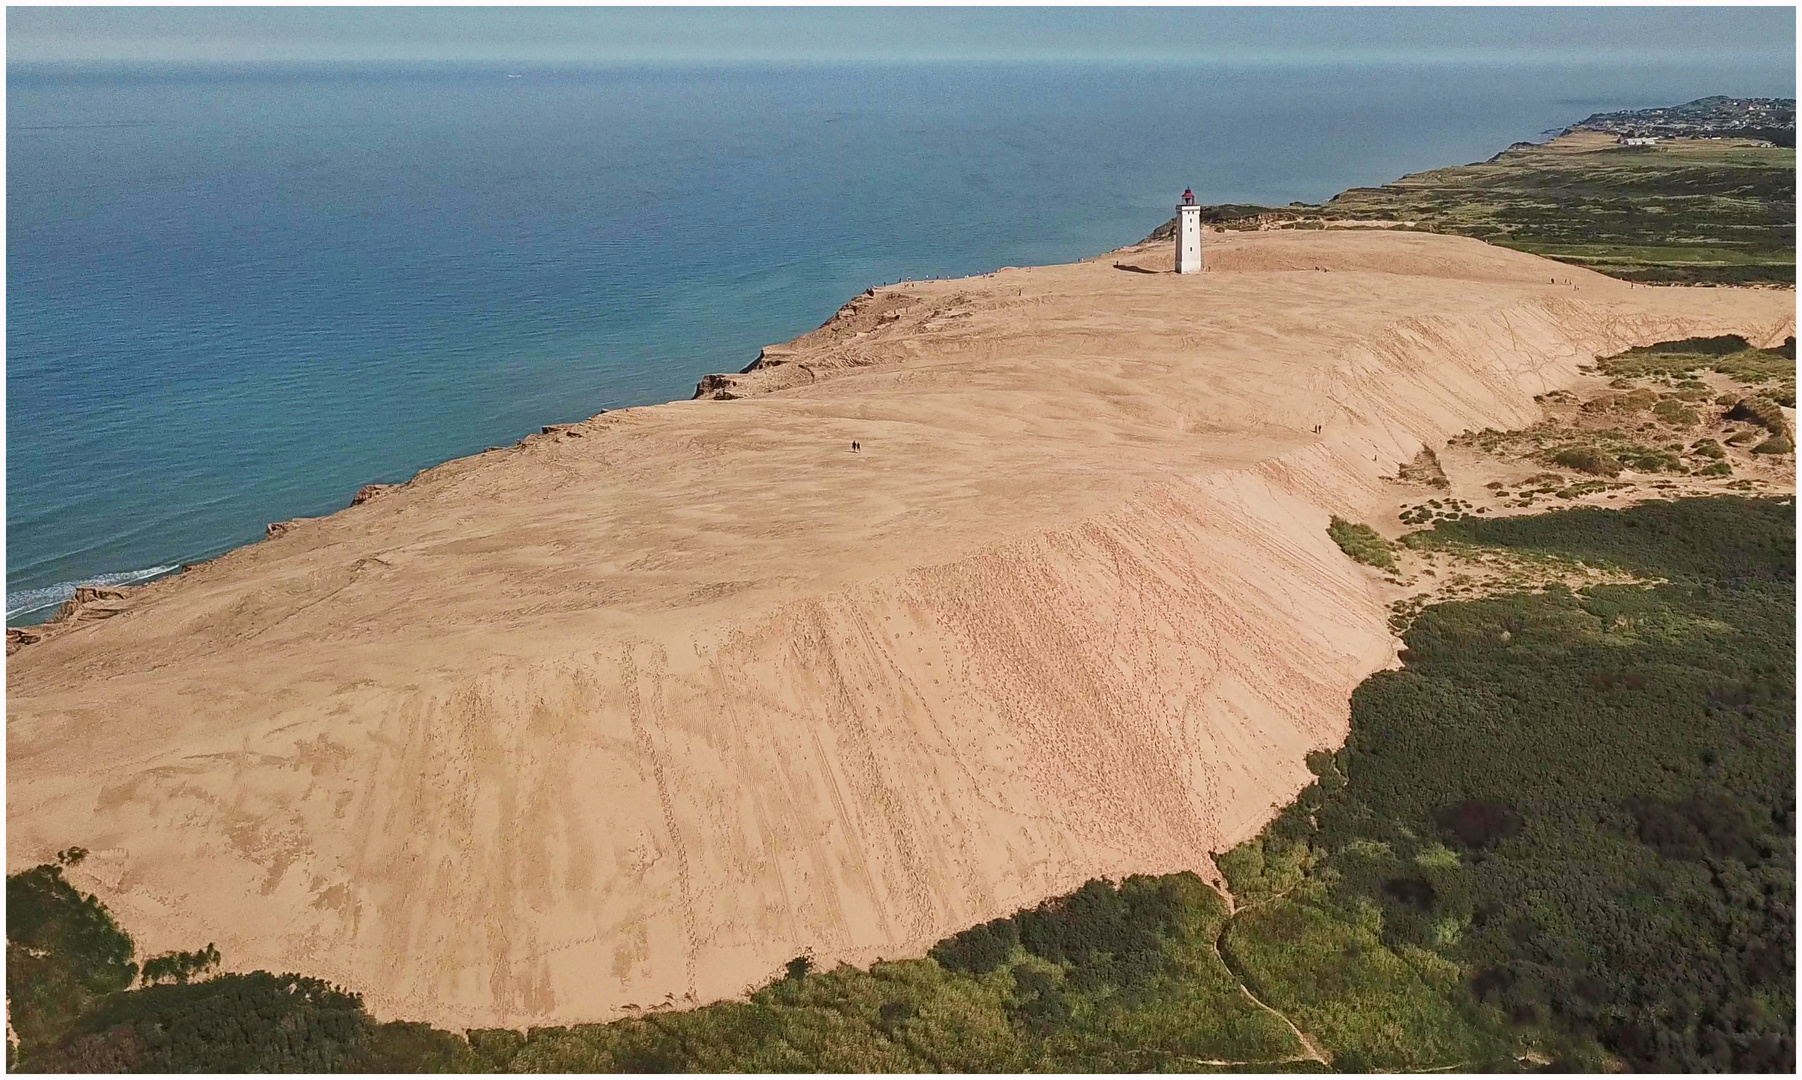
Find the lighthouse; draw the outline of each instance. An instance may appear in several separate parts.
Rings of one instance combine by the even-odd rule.
[[[1175,231],[1176,247],[1175,269],[1178,274],[1196,273],[1202,271],[1201,228],[1200,208],[1191,189],[1186,188],[1179,205],[1177,227]]]

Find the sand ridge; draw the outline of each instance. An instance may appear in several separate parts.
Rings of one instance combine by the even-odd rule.
[[[1644,288],[1460,238],[1380,230],[1210,235],[1208,274],[1176,277],[1165,247],[1143,245],[1080,263],[881,288],[712,390],[733,396],[613,412],[427,471],[410,483],[133,593],[123,613],[48,636],[8,660],[8,869],[77,843],[94,852],[78,870],[150,952],[217,941],[228,967],[305,971],[363,992],[375,1013],[453,1026],[577,1022],[736,994],[804,951],[824,962],[917,954],[940,935],[1106,874],[1193,868],[1254,831],[1307,780],[1303,754],[1343,739],[1351,687],[1394,659],[1384,590],[1325,537],[1328,514],[1362,517],[1394,502],[1381,477],[1465,428],[1524,426],[1539,415],[1532,396],[1568,383],[1598,354],[1686,334],[1737,332],[1764,343],[1794,332],[1793,292]]]

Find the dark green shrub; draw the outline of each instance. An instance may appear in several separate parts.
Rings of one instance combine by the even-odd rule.
[[[1440,522],[1430,531],[1414,534],[1420,541],[1447,540],[1478,545],[1515,548],[1621,568],[1653,576],[1731,580],[1752,576],[1761,580],[1778,566],[1787,568],[1779,579],[1794,582],[1795,507],[1791,500],[1724,496],[1643,503],[1623,512],[1585,506],[1539,515]]]
[[[1117,887],[1097,878],[1071,894],[1048,901],[1014,916],[1021,943],[1027,951],[1054,963],[1072,963],[1079,986],[1130,985],[1159,969],[1164,936],[1175,933],[1181,905],[1180,891],[1164,879],[1134,876]]]
[[[1440,809],[1435,816],[1436,823],[1442,831],[1468,848],[1479,850],[1488,848],[1519,833],[1523,823],[1521,815],[1502,801],[1490,799],[1466,799]]]
[[[507,1029],[470,1029],[466,1034],[469,1049],[475,1057],[486,1064],[487,1069],[480,1071],[505,1071],[526,1042],[526,1036],[518,1031]]]
[[[1014,1018],[1036,1034],[1048,1034],[1068,1022],[1072,1014],[1071,1004],[1056,980],[1043,972],[1020,965],[1013,968],[1016,990],[1011,1012]]]
[[[1676,454],[1669,452],[1648,450],[1641,448],[1633,448],[1622,452],[1621,459],[1627,465],[1640,472],[1682,472],[1681,460]]]
[[[1750,343],[1740,335],[1731,334],[1711,337],[1694,337],[1657,343],[1652,345],[1633,348],[1623,355],[1628,356],[1643,356],[1665,354],[1690,354],[1713,357],[1730,355],[1751,348]]]
[[[1640,840],[1667,858],[1700,862],[1712,856],[1716,858],[1736,857],[1746,862],[1756,862],[1756,855],[1750,851],[1749,844],[1758,832],[1746,807],[1725,794],[1708,793],[1677,800],[1650,798],[1631,798],[1623,804],[1637,822],[1637,834]]]
[[[136,973],[133,940],[116,924],[107,908],[94,896],[81,894],[64,879],[62,865],[44,864],[6,877],[7,959],[6,983],[9,1021],[27,1055],[58,1037],[83,1013],[105,996],[130,986]],[[64,861],[76,863],[85,852],[63,852]]]
[[[1594,475],[1617,477],[1623,468],[1619,459],[1599,448],[1585,445],[1564,447],[1551,455],[1551,463]]]
[[[86,1016],[54,1048],[27,1061],[41,1071],[142,1072],[255,1072],[344,1071],[356,1065],[375,1026],[364,1011],[360,998],[316,979],[257,972],[245,975],[227,975],[197,983],[161,985],[111,996]]]
[[[349,1071],[369,1073],[428,1073],[488,1071],[488,1062],[474,1054],[465,1039],[423,1023],[395,1021],[376,1025],[370,1030],[349,1065]]]
[[[139,981],[146,986],[164,982],[187,983],[196,975],[204,973],[218,967],[221,957],[216,947],[210,943],[204,948],[196,951],[181,951],[167,953],[145,960]]]
[[[1794,452],[1794,445],[1791,439],[1786,436],[1778,435],[1765,440],[1752,449],[1753,454],[1776,455],[1788,454]]]
[[[1789,428],[1779,406],[1771,400],[1759,396],[1741,399],[1723,415],[1722,420],[1749,422],[1763,427],[1775,436],[1789,436]]]
[[[948,970],[984,974],[992,972],[1005,963],[1019,943],[1019,934],[1013,918],[1000,918],[961,932],[936,944],[928,954]]]

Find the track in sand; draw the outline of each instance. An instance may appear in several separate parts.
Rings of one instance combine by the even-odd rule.
[[[710,392],[735,396],[619,411],[427,471],[408,484],[131,594],[110,619],[76,622],[8,661],[8,869],[76,843],[93,851],[74,878],[106,900],[146,953],[216,941],[231,968],[308,972],[364,993],[374,1013],[453,1026],[570,1023],[733,995],[806,950],[823,962],[918,954],[939,936],[1105,875],[1195,868],[1255,831],[1308,780],[1304,752],[1342,740],[1352,687],[1394,659],[1384,595],[1325,535],[1330,513],[1359,520],[1394,501],[1379,477],[1466,428],[1523,426],[1537,418],[1533,395],[1562,386],[1598,354],[1689,335],[1735,332],[1765,343],[1794,332],[1793,292],[1643,288],[1457,237],[1340,229],[1211,237],[1209,273],[1184,277],[1116,268],[1168,269],[1167,248],[1131,248],[1087,262],[884,288]]]

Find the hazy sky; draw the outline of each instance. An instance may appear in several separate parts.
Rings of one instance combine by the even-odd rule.
[[[1796,20],[1794,8],[1202,8],[885,8],[719,9],[635,8],[9,8],[6,14],[8,60],[165,63],[289,61],[578,65],[627,61],[1033,60],[1202,61],[1222,59],[1324,61],[1627,60],[1746,60],[1762,65],[1794,63]]]

